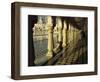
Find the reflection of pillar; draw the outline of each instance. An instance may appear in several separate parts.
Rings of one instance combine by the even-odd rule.
[[[58,31],[58,41],[61,42],[62,40],[62,22],[60,17],[57,18]]]
[[[63,31],[63,42],[62,46],[65,47],[67,46],[67,25],[65,19],[63,23],[64,24]]]
[[[47,16],[47,24],[46,25],[48,29],[48,50],[47,57],[50,58],[53,56],[53,29],[52,25],[53,27],[52,20],[51,16]]]

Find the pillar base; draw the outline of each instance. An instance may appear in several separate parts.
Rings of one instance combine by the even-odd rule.
[[[47,58],[49,59],[53,57],[53,52],[49,51],[48,51],[46,55]]]

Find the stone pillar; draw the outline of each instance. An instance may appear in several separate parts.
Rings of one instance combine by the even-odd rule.
[[[48,29],[48,51],[46,55],[48,58],[49,60],[53,55],[53,30],[52,17],[51,16],[47,16],[47,21],[46,26]]]
[[[67,36],[68,40],[67,38],[69,44],[73,39],[73,33],[72,26],[69,22],[69,28],[67,34],[68,38]]]
[[[63,28],[63,34],[62,32],[63,36],[63,41],[62,46],[65,47],[67,46],[67,24],[65,23],[67,23],[64,19],[63,25],[64,23]]]
[[[41,57],[41,56],[35,59],[34,63],[36,64],[34,65],[41,65],[47,62],[49,59],[53,57],[53,30],[52,17],[51,16],[47,16],[46,19],[45,26],[43,27],[41,23],[43,23],[42,20],[42,18],[40,16],[38,19],[38,25],[43,28],[47,30],[48,32],[48,52],[44,55]]]
[[[57,20],[58,32],[58,41],[61,42],[62,42],[62,22],[60,17],[58,17]]]

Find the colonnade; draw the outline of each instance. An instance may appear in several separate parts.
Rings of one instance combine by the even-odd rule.
[[[46,21],[44,27],[45,28],[47,28],[48,36],[48,45],[47,46],[48,50],[45,56],[39,59],[37,59],[33,62],[38,65],[38,64],[42,64],[53,57],[55,55],[53,53],[57,51],[62,45],[63,48],[67,47],[67,44],[73,40],[74,39],[75,39],[76,36],[79,38],[80,36],[79,37],[80,31],[79,30],[74,28],[74,27],[70,22],[69,24],[67,20],[64,20],[62,21],[61,17],[56,17],[56,24],[53,28],[53,20],[51,16],[46,16]],[[54,45],[53,32],[54,28],[55,28],[59,29],[58,30],[58,43],[59,41],[58,45],[54,50]],[[75,37],[73,39],[73,37],[74,35]],[[59,44],[60,42],[63,44]],[[41,22],[41,18],[40,21],[38,22]]]

